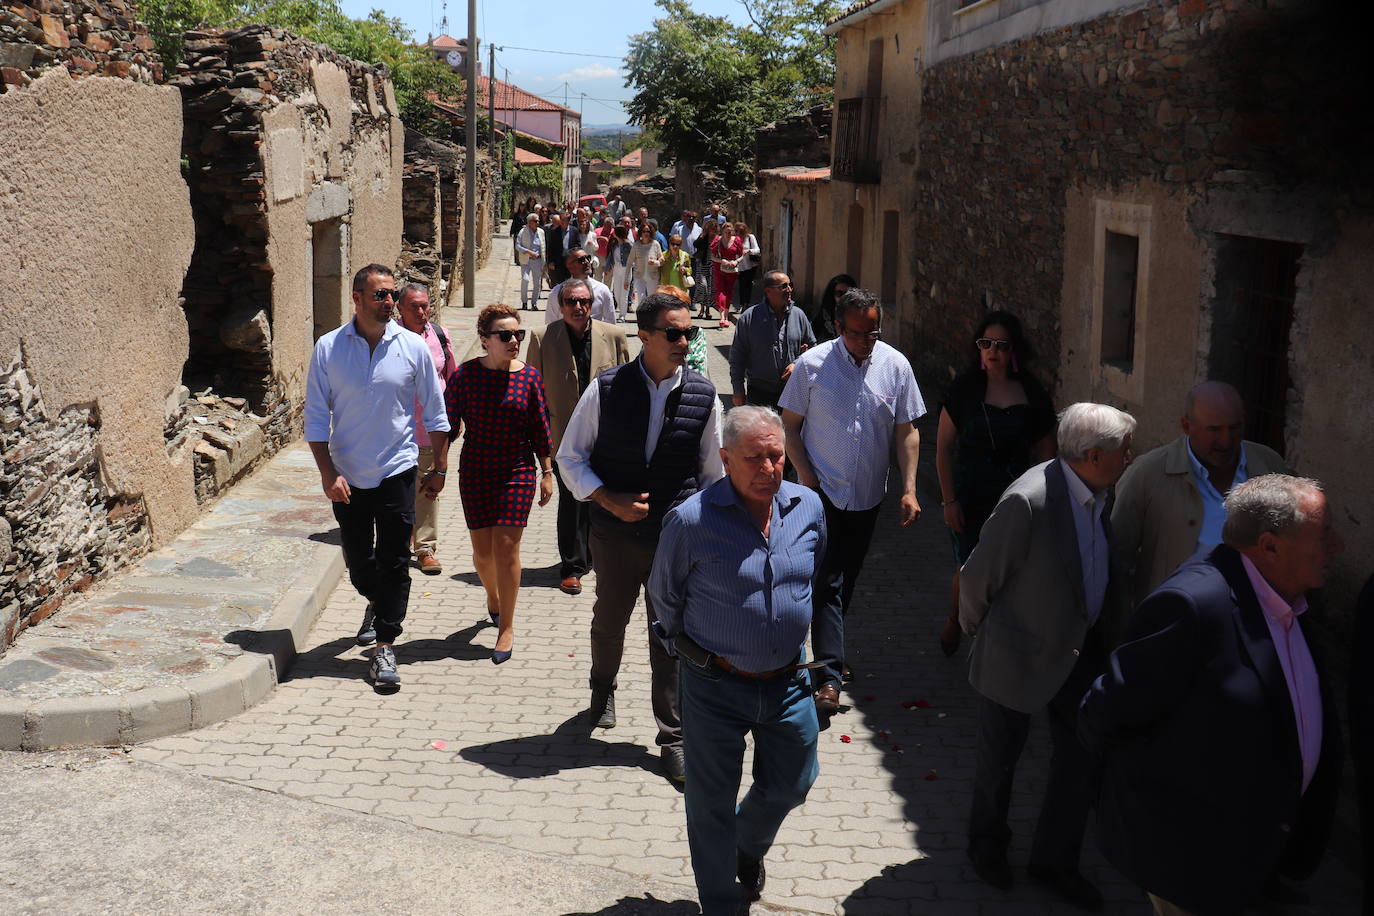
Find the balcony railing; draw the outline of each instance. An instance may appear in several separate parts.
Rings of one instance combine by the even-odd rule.
[[[834,157],[832,171],[833,179],[857,183],[879,183],[882,166],[877,156],[878,110],[878,98],[851,98],[839,100],[834,141]]]

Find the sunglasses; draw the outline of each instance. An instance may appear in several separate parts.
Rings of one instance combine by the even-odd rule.
[[[594,299],[589,297],[568,297],[563,300],[563,304],[574,306],[582,306],[586,307],[592,305]]]
[[[594,260],[590,255],[585,255],[576,259],[577,260],[582,263],[590,263]]]
[[[399,301],[401,297],[399,291],[392,289],[378,289],[373,292],[374,301],[381,302],[387,300]]]
[[[693,326],[685,329],[679,328],[675,328],[655,327],[648,330],[662,332],[669,343],[676,343],[683,339],[690,341],[694,340],[700,332],[700,328]]]
[[[988,338],[978,338],[975,342],[978,348],[982,350],[989,350],[994,349],[999,352],[1009,352],[1012,348],[1012,342],[1009,340],[996,340]]]
[[[481,337],[497,337],[504,343],[509,343],[513,339],[518,342],[524,342],[527,333],[525,329],[510,330],[502,329],[480,334]]]
[[[856,339],[862,339],[870,341],[878,341],[881,336],[881,332],[877,330],[868,333],[853,331],[842,327],[842,333],[846,336]]]

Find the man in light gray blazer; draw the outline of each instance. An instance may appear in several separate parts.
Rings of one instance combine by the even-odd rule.
[[[1006,856],[1012,833],[1006,821],[1016,763],[1027,739],[1032,713],[1047,708],[1054,748],[1048,783],[1033,841],[1028,873],[1077,906],[1093,909],[1102,906],[1101,893],[1078,872],[1078,860],[1090,802],[1091,760],[1077,740],[1077,710],[1081,697],[1105,666],[1110,628],[1103,615],[1109,575],[1109,522],[1103,515],[1107,492],[1129,464],[1135,419],[1105,404],[1075,403],[1063,411],[1057,431],[1060,457],[1031,468],[1009,486],[982,530],[980,540],[960,572],[960,623],[972,637],[970,682],[979,694],[977,763],[967,851],[978,875],[992,886],[1007,890],[1014,881]]]

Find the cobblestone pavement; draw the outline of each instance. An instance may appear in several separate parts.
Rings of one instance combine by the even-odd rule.
[[[451,485],[441,510],[440,577],[414,576],[411,611],[397,652],[405,685],[395,695],[379,695],[365,682],[365,652],[352,646],[363,603],[345,582],[337,589],[288,679],[260,706],[208,729],[146,744],[132,751],[135,758],[261,789],[584,863],[681,883],[684,899],[694,899],[681,794],[660,773],[648,695],[648,666],[642,602],[628,633],[615,730],[594,732],[580,716],[587,704],[588,639],[593,589],[571,598],[558,592],[553,504],[533,511],[523,546],[524,573],[513,661],[497,668],[488,661],[496,630],[485,625],[485,598],[472,566],[459,500]],[[966,655],[942,658],[935,639],[945,612],[952,560],[934,492],[924,492],[925,517],[910,530],[897,527],[893,501],[885,505],[850,620],[851,661],[857,675],[844,697],[848,706],[821,736],[821,774],[807,802],[788,818],[769,857],[763,910],[861,914],[1048,914],[1072,911],[1020,876],[1016,889],[1004,895],[978,882],[962,853],[971,790],[975,728],[973,695],[966,681]],[[1014,867],[1024,866],[1047,764],[1048,734],[1038,722],[1021,765],[1012,811]],[[1088,837],[1083,870],[1105,893],[1110,914],[1145,914],[1143,895],[1103,862]],[[1354,877],[1332,861],[1310,886],[1322,913],[1353,912]],[[499,251],[483,274],[481,303],[514,296],[516,275]],[[722,352],[733,332],[710,329],[711,375],[719,386],[727,382]],[[623,912],[682,913],[681,905],[646,904]],[[457,338],[472,315],[445,315]],[[457,912],[481,912],[478,899]]]

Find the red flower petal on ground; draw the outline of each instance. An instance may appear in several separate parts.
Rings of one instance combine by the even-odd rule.
[[[916,707],[925,709],[928,708],[932,708],[932,704],[926,700],[922,699],[915,701],[913,705]]]
[[[899,744],[892,744],[892,750],[896,752],[902,752],[902,746]]]
[[[877,734],[881,738],[885,738],[889,737],[889,733],[886,731],[881,731]]]
[[[840,735],[840,741],[844,743],[850,743],[852,738],[848,735]]]
[[[935,781],[937,778],[937,771],[933,769],[928,772],[924,778],[927,781]]]
[[[436,740],[431,743],[430,747],[437,750],[442,750],[446,748],[446,742],[440,740]]]
[[[575,657],[575,653],[568,653],[568,657],[570,658],[574,658]]]

